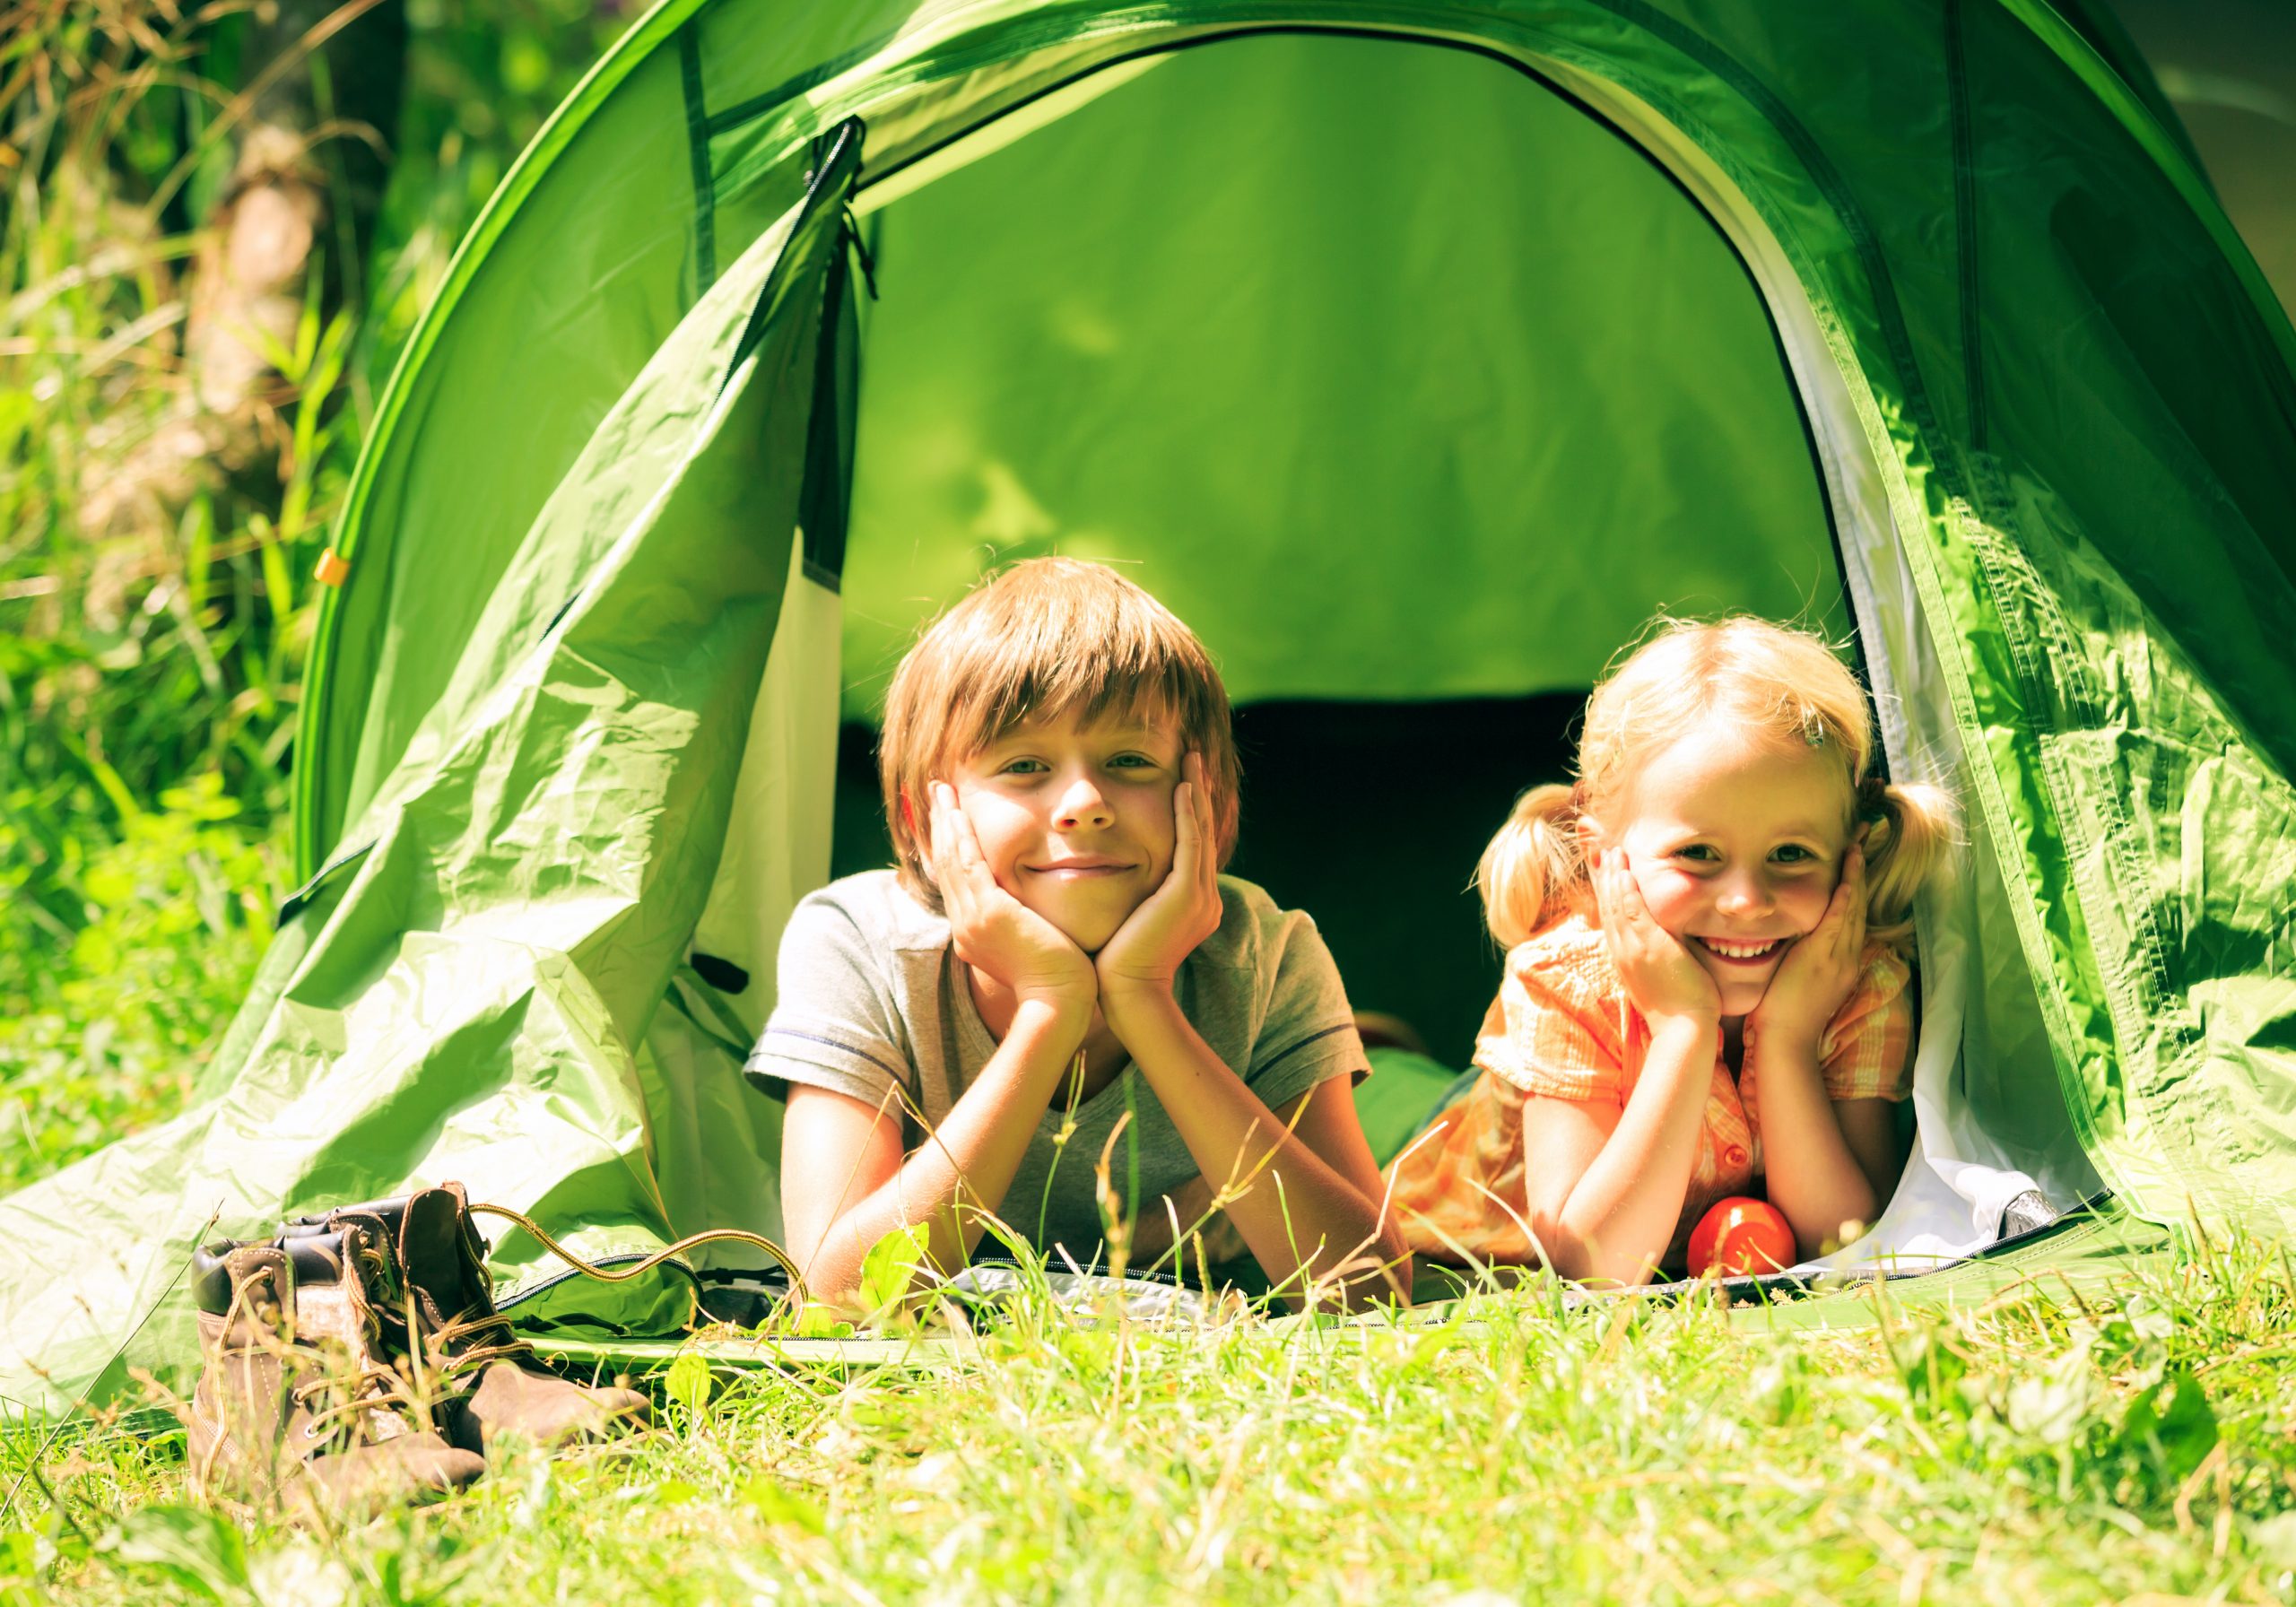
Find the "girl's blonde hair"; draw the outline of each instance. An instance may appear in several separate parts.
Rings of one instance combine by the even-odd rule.
[[[1101,563],[1046,556],[1016,563],[985,580],[927,626],[897,667],[888,690],[878,755],[883,802],[901,886],[933,908],[940,904],[926,863],[926,784],[1020,724],[1059,718],[1072,710],[1087,724],[1108,713],[1147,712],[1174,724],[1186,749],[1199,752],[1213,818],[1217,862],[1223,866],[1233,851],[1238,830],[1239,769],[1227,694],[1213,659],[1191,630],[1142,588]]]
[[[1481,857],[1476,876],[1491,932],[1510,950],[1559,916],[1591,903],[1579,833],[1582,818],[1608,819],[1646,759],[1693,730],[1732,721],[1757,738],[1823,751],[1839,760],[1844,807],[1866,825],[1867,935],[1902,951],[1910,947],[1915,899],[1942,873],[1954,837],[1955,813],[1948,795],[1932,786],[1888,784],[1872,770],[1876,742],[1866,695],[1845,665],[1814,635],[1744,615],[1712,623],[1666,621],[1598,685],[1588,700],[1578,751],[1577,786],[1544,785],[1525,793]]]

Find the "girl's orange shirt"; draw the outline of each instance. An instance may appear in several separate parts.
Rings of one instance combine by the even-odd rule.
[[[1526,1098],[1532,1095],[1622,1108],[1638,1079],[1650,1043],[1649,1026],[1627,995],[1598,928],[1574,914],[1547,925],[1509,954],[1505,977],[1478,1038],[1475,1064],[1483,1073],[1388,1168],[1392,1199],[1414,1252],[1440,1260],[1523,1264],[1538,1260],[1528,1233],[1522,1124]],[[1831,1099],[1906,1098],[1913,1012],[1909,966],[1892,949],[1872,942],[1859,980],[1823,1035],[1819,1054],[1824,1087]],[[1690,1229],[1717,1200],[1753,1192],[1763,1169],[1752,1069],[1733,1074],[1718,1031],[1715,1062],[1696,1161],[1667,1261],[1677,1262]]]

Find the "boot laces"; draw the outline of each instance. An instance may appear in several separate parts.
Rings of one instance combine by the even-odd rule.
[[[802,1300],[804,1297],[804,1274],[783,1247],[763,1236],[736,1229],[710,1229],[689,1235],[625,1268],[609,1269],[582,1260],[525,1215],[509,1208],[474,1202],[466,1208],[474,1214],[489,1214],[511,1221],[526,1231],[548,1251],[587,1276],[606,1282],[622,1282],[635,1279],[665,1262],[707,1243],[722,1241],[742,1243],[764,1251],[789,1278],[792,1294]]]
[[[440,1376],[450,1378],[480,1369],[493,1360],[524,1359],[534,1355],[533,1344],[517,1336],[507,1318],[497,1313],[466,1312],[444,1322],[428,1336],[428,1344],[447,1355]]]
[[[293,1404],[306,1412],[311,1439],[321,1438],[320,1429],[367,1412],[379,1411],[393,1418],[402,1410],[413,1415],[418,1423],[427,1423],[427,1405],[394,1368],[374,1364],[362,1364],[299,1381],[289,1390]],[[317,1407],[312,1403],[323,1396],[333,1397]]]

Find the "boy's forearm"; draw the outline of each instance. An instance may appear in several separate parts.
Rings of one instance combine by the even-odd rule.
[[[1336,1274],[1350,1306],[1377,1301],[1393,1293],[1397,1278],[1408,1284],[1408,1252],[1399,1221],[1383,1214],[1378,1194],[1369,1196],[1320,1158],[1273,1113],[1208,1046],[1167,990],[1144,990],[1134,995],[1102,993],[1101,1010],[1169,1114],[1203,1175],[1261,1265],[1279,1286],[1295,1278],[1298,1294]]]
[[[1814,1051],[1782,1048],[1757,1054],[1756,1095],[1764,1144],[1767,1196],[1793,1226],[1801,1254],[1811,1256],[1839,1238],[1844,1223],[1870,1223],[1878,1204],[1874,1186],[1848,1144],[1826,1090]]]
[[[997,1051],[940,1124],[891,1178],[839,1217],[807,1272],[813,1292],[827,1299],[844,1299],[857,1287],[866,1252],[885,1235],[905,1226],[922,1225],[928,1230],[927,1253],[932,1266],[948,1275],[963,1267],[984,1229],[983,1212],[1000,1208],[1041,1116],[1084,1039],[1090,1012],[1023,1001]]]
[[[1571,1190],[1560,1212],[1547,1253],[1557,1272],[1570,1278],[1639,1284],[1659,1264],[1680,1221],[1694,1163],[1713,1072],[1713,1026],[1688,1019],[1679,1021],[1653,1021],[1652,1045],[1616,1127]]]

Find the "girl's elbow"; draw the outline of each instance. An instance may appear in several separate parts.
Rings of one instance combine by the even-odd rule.
[[[1779,1201],[1776,1188],[1771,1191],[1772,1203],[1779,1205],[1795,1234],[1797,1254],[1805,1260],[1825,1255],[1862,1236],[1875,1220],[1883,1197],[1870,1187],[1844,1191],[1839,1197],[1813,1205],[1801,1203],[1798,1210]]]
[[[1538,1238],[1547,1264],[1561,1277],[1591,1285],[1638,1287],[1648,1281],[1659,1261],[1658,1253],[1606,1242],[1606,1237],[1587,1226],[1572,1222],[1566,1211],[1550,1215],[1534,1215],[1531,1225]]]
[[[1575,1275],[1578,1281],[1596,1288],[1638,1289],[1650,1282],[1660,1266],[1657,1254],[1608,1253],[1591,1248],[1587,1255],[1585,1269]]]
[[[1584,1259],[1580,1238],[1566,1222],[1561,1205],[1545,1208],[1534,1204],[1528,1210],[1525,1224],[1532,1238],[1533,1247],[1543,1264],[1565,1277],[1581,1276],[1577,1269]]]

